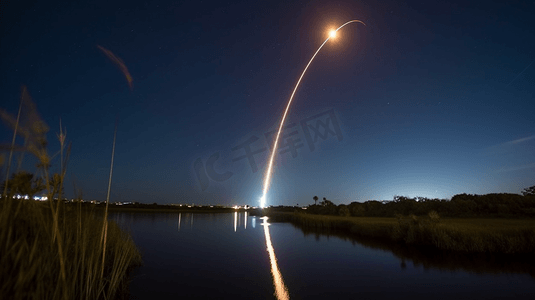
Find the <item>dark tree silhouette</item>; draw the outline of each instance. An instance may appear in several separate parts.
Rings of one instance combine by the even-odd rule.
[[[342,204],[338,206],[338,214],[345,217],[350,216],[350,212],[348,206],[343,204]]]
[[[36,179],[33,174],[27,172],[21,171],[13,174],[11,178],[8,182],[8,194],[10,197],[16,194],[27,195],[31,199],[33,199],[33,196],[46,188],[41,178]],[[2,185],[2,189],[5,185],[5,181]]]
[[[323,200],[320,204],[323,206],[332,206],[335,204],[331,201],[326,199],[328,198],[324,197],[323,196]]]
[[[522,192],[523,196],[534,195],[535,195],[535,186],[531,186],[531,187],[523,189]]]
[[[328,200],[325,198],[323,198],[322,204],[325,206],[335,206],[335,205],[332,201]]]
[[[306,212],[308,213],[326,215],[335,215],[363,217],[390,217],[414,215],[426,218],[436,223],[441,217],[459,217],[468,218],[472,217],[507,218],[535,218],[535,186],[524,189],[523,196],[518,194],[498,193],[481,195],[471,194],[458,194],[452,197],[451,200],[443,199],[431,199],[424,197],[417,197],[395,196],[393,201],[385,201],[369,200],[365,202],[353,202],[349,205],[341,204],[337,206],[331,201],[325,198],[320,202],[319,206],[315,206]]]
[[[316,205],[319,198],[317,197],[319,196],[314,196],[313,199],[315,201],[315,205]]]

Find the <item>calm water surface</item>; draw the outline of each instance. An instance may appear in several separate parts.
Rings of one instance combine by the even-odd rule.
[[[535,277],[529,275],[522,265],[507,267],[508,262],[496,262],[492,259],[466,258],[444,255],[438,259],[422,257],[421,253],[411,258],[411,250],[387,249],[353,242],[336,237],[307,234],[288,223],[274,223],[266,226],[265,220],[242,213],[228,214],[156,214],[122,213],[112,215],[112,219],[131,232],[135,242],[142,251],[144,265],[135,272],[130,287],[131,299],[358,299],[392,299],[401,298],[424,299],[535,299]]]

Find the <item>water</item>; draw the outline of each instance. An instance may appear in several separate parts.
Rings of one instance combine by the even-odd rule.
[[[142,251],[144,263],[134,274],[130,289],[132,299],[278,299],[285,299],[286,294],[291,299],[392,299],[396,298],[471,299],[532,299],[535,295],[535,278],[533,274],[533,266],[519,260],[508,258],[502,259],[485,255],[470,256],[441,252],[431,253],[409,248],[393,247],[371,241],[359,243],[338,237],[305,232],[287,223],[262,224],[264,220],[241,213],[229,214],[132,214],[120,213],[111,217],[131,232],[135,242]],[[273,254],[268,253],[270,240],[272,244]]]

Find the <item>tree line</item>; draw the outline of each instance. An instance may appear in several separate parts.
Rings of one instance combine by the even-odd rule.
[[[46,189],[46,184],[43,178],[37,177],[33,174],[25,171],[20,171],[16,173],[13,173],[11,177],[7,182],[4,180],[0,186],[1,190],[5,192],[7,198],[11,198],[15,195],[28,196],[29,199],[32,199]],[[49,178],[50,193],[46,193],[56,197],[63,193],[63,188],[60,174],[55,173]]]
[[[522,218],[535,217],[535,185],[523,190],[522,195],[507,193],[496,193],[481,195],[463,193],[453,196],[451,200],[439,199],[431,199],[424,197],[415,197],[395,196],[392,201],[380,201],[372,200],[364,202],[353,202],[348,205],[344,204],[336,205],[333,202],[323,198],[319,205],[317,204],[318,196],[313,197],[315,204],[310,206],[307,210],[308,213],[328,215],[335,215],[361,217],[395,217],[401,215],[427,215],[433,211],[444,217],[505,217]]]

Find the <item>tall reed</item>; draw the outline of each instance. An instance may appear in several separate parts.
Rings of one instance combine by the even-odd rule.
[[[50,169],[52,157],[48,155],[46,136],[48,128],[37,112],[31,99],[24,87],[21,99],[24,121],[19,124],[21,109],[16,120],[4,111],[0,111],[2,119],[13,127],[16,135],[22,135],[25,139],[24,146],[17,149],[33,154],[38,160],[38,165],[48,198],[47,202],[13,199],[11,192],[0,200],[0,299],[114,299],[125,295],[129,271],[136,265],[141,263],[141,257],[130,236],[122,231],[116,224],[107,220],[107,210],[105,215],[74,209],[70,206],[65,206],[62,199],[63,185],[70,148],[64,157],[65,134],[60,124],[60,174],[50,175]],[[12,143],[11,150],[18,148]],[[6,190],[9,187],[6,179]],[[57,194],[58,200],[53,199]]]
[[[50,213],[50,206],[46,204],[27,200],[4,199],[0,205],[0,253],[0,295],[2,299],[116,299],[125,295],[129,271],[141,262],[141,257],[130,236],[123,231],[113,221],[108,223],[107,245],[103,276],[101,277],[103,248],[99,231],[102,225],[102,214],[89,211],[81,211],[71,206],[59,205],[58,221],[66,226],[60,226],[53,232],[55,220]],[[60,253],[57,246],[58,242],[65,251]],[[61,277],[63,271],[66,277]]]

